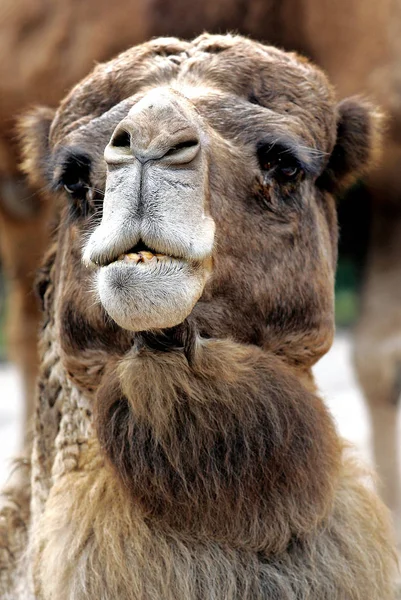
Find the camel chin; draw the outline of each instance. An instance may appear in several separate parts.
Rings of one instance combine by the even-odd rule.
[[[207,265],[200,263],[193,263],[165,256],[163,260],[136,263],[129,260],[119,260],[101,268],[98,273],[97,280],[98,291],[101,303],[108,314],[120,327],[133,331],[142,331],[168,328],[177,325],[185,320],[202,294],[209,272]]]

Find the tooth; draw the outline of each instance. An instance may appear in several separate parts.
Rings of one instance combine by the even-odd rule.
[[[137,262],[135,263],[141,262],[141,258],[139,254],[135,253],[128,253],[130,254],[126,254],[124,259],[126,263],[127,262]]]
[[[147,263],[156,261],[157,260],[155,255],[152,253],[148,251],[141,251],[139,254],[141,260],[139,261],[142,262]]]

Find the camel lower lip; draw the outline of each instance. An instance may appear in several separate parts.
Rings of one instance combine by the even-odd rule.
[[[137,259],[121,259],[99,269],[97,275],[97,284],[100,301],[108,314],[120,327],[133,331],[140,331],[172,327],[181,322],[186,318],[201,295],[210,270],[204,265],[166,256],[161,259],[151,259],[147,262],[136,262]]]

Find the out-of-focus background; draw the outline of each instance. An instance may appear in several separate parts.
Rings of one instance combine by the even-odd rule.
[[[24,447],[24,430],[32,415],[37,364],[36,346],[39,312],[32,290],[35,270],[46,247],[51,211],[40,191],[30,189],[18,169],[19,153],[15,126],[16,116],[35,104],[57,105],[66,92],[90,70],[96,61],[108,59],[119,51],[157,35],[176,35],[189,38],[206,30],[213,32],[238,31],[260,40],[304,53],[325,69],[336,88],[339,99],[354,94],[363,94],[382,107],[388,115],[383,157],[364,181],[360,181],[346,197],[338,199],[341,229],[336,291],[336,318],[338,333],[332,350],[315,368],[318,384],[332,411],[344,436],[357,444],[363,456],[378,466],[382,483],[383,496],[396,515],[400,513],[400,486],[398,406],[401,387],[401,0],[346,0],[207,0],[192,4],[184,0],[86,0],[1,0],[0,18],[0,252],[2,270],[0,284],[0,485],[6,479],[12,457]]]

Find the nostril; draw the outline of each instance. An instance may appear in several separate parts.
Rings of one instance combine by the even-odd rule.
[[[106,147],[104,153],[104,158],[109,165],[114,165],[125,164],[134,160],[132,148],[132,141],[130,132],[126,129],[122,127],[118,127],[113,134],[108,145]]]
[[[198,145],[198,140],[194,139],[178,143],[170,148],[165,155],[165,156],[169,156],[174,154],[182,150],[193,147]]]
[[[131,142],[131,136],[127,131],[123,130],[116,133],[116,134],[112,140],[111,145],[115,147],[123,147],[130,148]]]
[[[111,165],[126,164],[136,159],[143,164],[149,161],[162,161],[165,157],[167,166],[186,164],[192,161],[200,151],[200,138],[196,130],[187,126],[176,129],[170,133],[171,124],[150,123],[146,121],[145,127],[138,117],[135,124],[132,120],[125,120],[119,124],[112,135],[109,144],[105,147],[104,155],[106,162]]]

